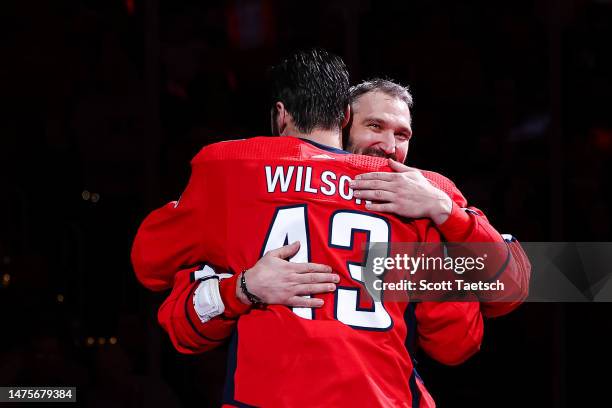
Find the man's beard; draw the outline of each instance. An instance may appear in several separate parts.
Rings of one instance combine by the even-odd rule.
[[[387,153],[383,150],[379,148],[371,147],[369,147],[364,150],[360,152],[355,152],[355,153],[374,157],[378,157],[390,159],[397,160],[395,153]]]

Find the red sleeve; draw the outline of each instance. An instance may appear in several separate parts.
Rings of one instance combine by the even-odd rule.
[[[519,242],[513,236],[505,240],[489,222],[483,212],[474,207],[468,207],[466,199],[452,181],[439,174],[431,172],[422,172],[427,178],[449,195],[453,201],[453,207],[450,215],[446,221],[437,227],[447,242],[504,243],[498,247],[500,253],[488,259],[494,259],[499,265],[488,264],[491,274],[488,278],[492,281],[497,279],[504,284],[504,296],[511,300],[506,302],[500,301],[481,301],[481,309],[484,317],[495,317],[504,315],[517,308],[528,295],[531,265]]]
[[[512,300],[507,302],[481,302],[481,309],[484,316],[489,317],[497,317],[505,315],[517,308],[528,295],[529,286],[531,271],[531,264],[519,241],[512,236],[508,236],[508,238],[504,238],[509,249],[508,260],[505,270],[501,271],[500,280],[506,284],[511,284],[513,289],[517,295],[512,295]]]
[[[194,307],[194,294],[200,283],[195,277],[194,273],[204,261],[219,260],[219,252],[215,258],[213,248],[226,248],[221,242],[224,236],[219,227],[225,223],[223,205],[215,204],[214,193],[219,191],[215,181],[215,171],[202,159],[206,151],[205,147],[192,161],[192,173],[188,184],[179,201],[170,203],[159,209],[152,212],[142,223],[134,241],[131,257],[136,276],[143,285],[152,290],[173,289],[158,311],[158,320],[162,327],[167,331],[174,346],[179,352],[189,354],[204,352],[221,344],[230,334],[235,325],[237,317],[249,310],[249,306],[243,304],[235,297],[237,275],[224,279],[219,278],[219,291],[225,310],[222,314],[202,323]]]
[[[479,351],[483,335],[483,321],[478,301],[464,302],[423,302],[416,305],[415,311],[417,323],[418,345],[431,357],[441,363],[449,365],[456,365],[460,364]]]
[[[173,289],[169,296],[160,307],[158,314],[159,323],[168,333],[172,343],[179,352],[185,354],[195,354],[207,351],[222,344],[231,334],[236,325],[238,316],[245,313],[249,310],[249,306],[242,303],[235,296],[236,285],[239,275],[235,275],[229,278],[220,281],[220,294],[226,310],[220,315],[202,323],[194,308],[194,294],[196,289],[201,282],[193,277],[197,267],[179,271],[175,276]]]
[[[141,224],[134,241],[131,254],[131,258],[134,270],[139,281],[148,289],[158,291],[171,288],[174,276],[177,271],[194,266],[203,261],[203,231],[207,225],[206,214],[206,185],[202,169],[192,162],[192,173],[187,187],[178,201],[173,201],[149,214]]]

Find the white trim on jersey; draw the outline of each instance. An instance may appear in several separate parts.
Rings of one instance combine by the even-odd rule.
[[[509,234],[501,234],[501,235],[504,240],[505,241],[509,243],[515,241],[516,239],[513,235]]]
[[[207,277],[216,276],[221,280],[231,277],[232,275],[227,273],[217,274],[213,268],[208,265],[203,265],[201,269],[196,270],[194,273],[194,280],[201,280],[207,278]]]
[[[480,215],[476,211],[469,208],[462,208],[468,213],[470,213],[476,215]]]

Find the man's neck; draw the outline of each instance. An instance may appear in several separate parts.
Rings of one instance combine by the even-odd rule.
[[[305,139],[324,145],[335,148],[342,149],[342,136],[340,130],[326,130],[316,129],[309,133],[302,133],[294,129],[290,131],[284,132],[284,136],[293,136]]]

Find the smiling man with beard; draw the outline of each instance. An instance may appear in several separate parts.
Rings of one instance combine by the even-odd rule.
[[[411,111],[413,100],[407,88],[388,80],[377,78],[359,84],[351,88],[351,100],[352,116],[351,121],[344,133],[345,148],[352,153],[388,158],[390,168],[395,172],[376,172],[359,175],[350,185],[356,198],[373,201],[365,206],[372,211],[395,214],[407,218],[430,218],[445,240],[454,243],[495,243],[499,245],[487,246],[500,252],[494,258],[505,261],[491,281],[499,279],[505,287],[503,296],[513,300],[507,302],[483,301],[480,309],[486,317],[497,317],[511,312],[527,297],[531,270],[531,265],[519,242],[509,234],[500,235],[480,210],[468,205],[467,200],[451,180],[438,173],[418,169],[404,165],[413,133]],[[483,300],[487,300],[489,292],[475,292],[482,295]]]

